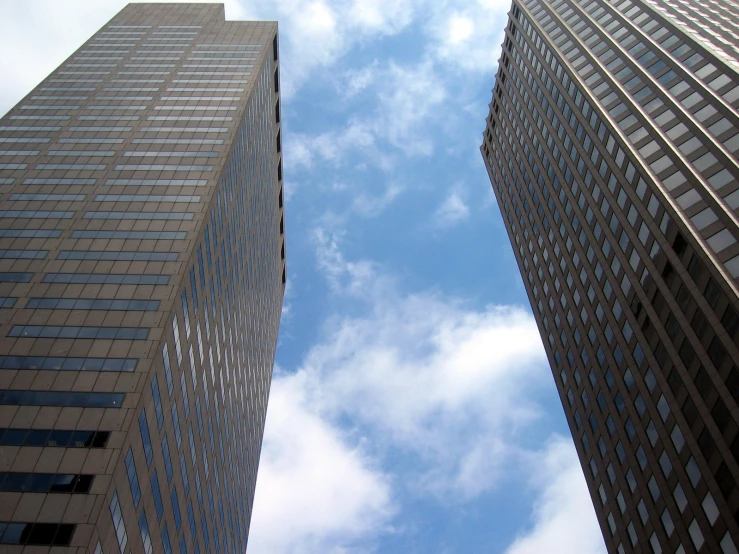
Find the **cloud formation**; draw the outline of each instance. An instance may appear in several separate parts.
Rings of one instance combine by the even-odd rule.
[[[540,454],[532,459],[531,484],[539,493],[533,513],[533,526],[528,532],[517,538],[513,544],[506,550],[505,554],[569,554],[575,552],[579,554],[605,554],[606,551],[591,501],[578,459],[570,438],[555,437]]]
[[[504,477],[522,478],[520,468],[539,476],[542,468],[530,460],[544,458],[544,477],[532,479],[532,487],[541,494],[530,536],[520,537],[508,554],[523,554],[535,550],[521,550],[566,530],[566,526],[592,510],[571,442],[559,439],[542,452],[531,449],[524,438],[544,414],[535,397],[540,386],[551,383],[535,322],[529,312],[514,306],[490,306],[474,309],[461,300],[430,292],[400,293],[393,278],[371,261],[348,262],[342,253],[340,236],[322,231],[315,237],[319,263],[336,295],[363,299],[367,308],[363,315],[331,317],[295,372],[279,372],[274,379],[256,498],[253,553],[373,552],[378,538],[394,529],[395,517],[409,497],[441,506],[463,505],[498,489]],[[320,503],[326,494],[331,514],[301,512],[313,509],[303,495]],[[298,495],[295,506],[279,510],[278,503],[288,503],[291,491]],[[293,526],[293,520],[304,517],[311,524]],[[397,464],[398,460],[413,460],[412,464]],[[599,552],[594,547],[581,553]]]

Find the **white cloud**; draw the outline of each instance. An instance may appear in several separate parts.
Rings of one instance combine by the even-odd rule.
[[[415,1],[411,0],[341,0],[330,2],[319,0],[266,0],[244,7],[243,16],[250,19],[275,19],[280,22],[281,56],[283,67],[283,95],[290,97],[314,72],[331,67],[353,47],[357,44],[370,39],[398,33],[412,21]]]
[[[605,554],[606,550],[582,471],[571,438],[555,437],[544,450],[531,460],[532,484],[539,492],[533,515],[533,527],[525,534],[521,536],[506,550],[505,554],[569,554],[575,552],[579,554]]]
[[[248,548],[249,554],[330,554],[362,551],[350,547],[357,539],[366,539],[381,532],[393,510],[388,476],[376,468],[362,446],[353,444],[339,427],[322,417],[313,400],[313,383],[308,382],[304,373],[290,375],[277,371],[274,377],[270,393],[269,408],[258,476],[256,496]]]
[[[359,191],[354,197],[352,208],[356,213],[364,217],[375,217],[384,211],[406,188],[397,183],[393,182],[385,183],[384,190],[378,195],[372,195],[364,191]]]
[[[447,97],[447,92],[433,63],[428,60],[407,66],[391,61],[380,66],[375,63],[347,75],[348,90],[355,93],[375,82],[372,92],[376,101],[375,108],[363,117],[350,116],[344,125],[316,134],[292,134],[286,136],[286,150],[301,167],[313,167],[316,162],[325,162],[335,167],[348,165],[353,159],[351,155],[358,154],[363,162],[367,160],[375,166],[388,171],[396,167],[398,154],[409,156],[427,156],[433,154],[434,144],[427,130],[434,120],[434,114]]]
[[[438,207],[434,214],[433,221],[433,225],[438,228],[447,228],[452,227],[469,218],[470,210],[463,197],[463,193],[458,187],[454,190],[452,190],[442,203]]]
[[[462,70],[480,75],[491,72],[497,64],[503,39],[506,16],[511,4],[508,0],[474,0],[465,2],[447,2],[439,4],[432,14],[425,27],[430,39],[429,45],[435,59],[452,65],[453,70]]]
[[[294,373],[278,373],[273,381],[252,528],[256,554],[371,552],[382,535],[397,531],[404,497],[456,507],[494,493],[507,477],[531,479],[531,486],[541,493],[530,535],[520,537],[512,548],[523,548],[542,537],[561,541],[563,552],[572,547],[572,538],[563,536],[574,517],[580,517],[581,545],[589,546],[599,536],[583,484],[572,445],[563,439],[539,454],[527,446],[532,428],[545,415],[535,398],[542,388],[552,384],[534,319],[528,311],[514,306],[489,306],[473,309],[460,300],[429,292],[401,294],[395,279],[370,260],[347,261],[340,248],[342,234],[327,227],[313,233],[319,265],[337,298],[365,300],[365,314],[330,317],[323,325],[318,338]],[[573,516],[559,516],[555,502],[561,502]],[[405,457],[414,461],[402,468],[390,461]],[[538,552],[558,552],[554,542]],[[522,554],[530,551],[514,550],[507,554]]]

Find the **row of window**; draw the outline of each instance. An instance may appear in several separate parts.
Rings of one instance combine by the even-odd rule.
[[[17,356],[0,356],[0,369],[9,370],[50,370],[73,371],[103,371],[124,372],[135,371],[137,359],[131,358],[86,358],[64,357]]]
[[[24,325],[15,325],[9,330],[7,337],[42,338],[97,339],[124,340],[147,340],[149,333],[149,328],[126,327],[61,326]]]
[[[74,448],[105,448],[110,436],[110,431],[87,431],[81,430],[73,431],[54,429],[7,429],[0,429],[0,446],[20,446],[47,447]]]

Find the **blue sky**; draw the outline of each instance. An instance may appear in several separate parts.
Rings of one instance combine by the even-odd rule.
[[[270,400],[248,554],[403,553],[597,554],[604,548],[555,387],[479,150],[509,2],[497,0],[438,1],[426,0],[227,0],[228,19],[277,19],[280,25],[288,284]],[[0,109],[3,113],[125,4],[117,0],[34,0],[0,5],[0,46],[7,54],[1,61]]]

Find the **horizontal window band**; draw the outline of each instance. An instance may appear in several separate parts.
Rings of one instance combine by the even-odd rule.
[[[142,127],[137,130],[144,132],[171,132],[194,133],[225,133],[230,130],[227,128],[204,128],[182,127]]]
[[[24,446],[47,447],[76,448],[105,448],[110,436],[110,431],[84,431],[49,429],[18,429],[0,428],[0,446]]]
[[[55,126],[41,126],[37,127],[33,126],[0,126],[0,131],[5,132],[21,131],[48,132],[53,132],[61,130],[61,127]]]
[[[127,252],[105,251],[74,251],[64,250],[58,252],[57,259],[62,260],[89,260],[112,261],[157,261],[168,262],[177,261],[178,257],[178,253],[162,252]]]
[[[173,96],[169,97],[162,97],[158,100],[163,101],[222,101],[229,102],[240,101],[242,97],[221,97],[209,96],[205,97],[201,96]]]
[[[0,259],[44,259],[48,254],[49,250],[10,250],[0,249]]]
[[[129,68],[142,68],[147,67],[156,68],[171,69],[177,66],[175,64],[169,64],[147,63],[129,63],[124,65],[124,67]],[[169,74],[169,72],[156,72],[163,74]],[[119,72],[124,74],[132,72]],[[136,73],[142,73],[140,72],[133,72]]]
[[[34,273],[10,272],[0,272],[0,282],[21,283],[25,283],[30,282],[33,277]]]
[[[28,116],[23,116],[17,115],[19,116],[10,116],[9,119],[14,120],[68,120],[72,117],[68,115],[50,115]]]
[[[35,150],[0,150],[0,156],[34,156],[39,154],[39,151]]]
[[[147,109],[147,106],[132,106],[113,105],[109,106],[88,106],[84,109],[91,110],[143,110]]]
[[[149,333],[149,328],[122,327],[102,327],[68,326],[16,325],[11,328],[7,337],[30,338],[79,339],[102,340],[147,340]]]
[[[254,61],[257,59],[254,57],[220,57],[220,58],[209,56],[200,57],[196,57],[188,56],[187,59],[189,61],[198,61],[221,62],[235,62],[250,61]],[[200,54],[207,53],[202,51],[197,53]],[[199,64],[202,66],[207,66],[207,64]],[[191,67],[191,65],[186,65],[185,67]],[[218,52],[218,54],[223,54],[223,52]],[[253,65],[249,65],[248,67],[253,67]]]
[[[174,121],[178,120],[189,121],[232,121],[234,117],[228,116],[148,116],[146,121]]]
[[[218,157],[221,153],[210,151],[181,151],[177,152],[167,151],[127,151],[122,153],[124,157]]]
[[[87,150],[79,151],[51,150],[53,151],[48,151],[46,155],[51,156],[64,156],[87,157],[110,157],[116,155],[116,152],[110,151],[103,151]]]
[[[104,81],[101,79],[89,79],[85,80],[81,79],[49,79],[49,82],[62,83],[94,83],[98,84]],[[44,88],[40,90],[45,90]],[[90,89],[93,90],[95,89]]]
[[[152,88],[128,87],[103,87],[103,91],[118,92],[156,92],[160,89],[156,87]]]
[[[71,238],[113,239],[159,240],[186,240],[187,233],[183,231],[94,231],[81,230],[72,232]]]
[[[13,308],[18,299],[14,297],[0,297],[0,309],[6,309]]]
[[[0,218],[23,219],[27,218],[30,219],[68,219],[74,217],[75,213],[74,211],[46,211],[24,210],[0,210]]]
[[[76,118],[81,121],[107,120],[133,121],[139,120],[139,116],[108,115],[97,115],[93,116],[81,115]]]
[[[64,66],[66,68],[115,68],[119,64],[111,63],[69,63]],[[84,74],[89,74],[91,73],[77,72],[60,72],[60,74],[73,74],[77,73]],[[96,72],[93,74],[109,74],[109,72]],[[80,62],[83,60],[80,58],[76,58],[74,62]],[[113,59],[123,59],[122,57],[120,58],[112,58]],[[94,60],[87,58],[91,61]],[[109,61],[111,58],[108,58]]]
[[[111,211],[107,212],[101,211],[89,212],[84,214],[84,219],[102,219],[125,220],[191,220],[195,217],[193,213],[175,212],[166,213],[152,212],[125,212]]]
[[[37,164],[35,168],[37,170],[78,170],[101,171],[106,169],[106,165],[98,164]]]
[[[0,143],[46,143],[50,142],[51,138],[35,138],[13,137],[0,137]]]
[[[132,130],[132,127],[118,126],[73,126],[66,129],[71,132],[127,132]]]
[[[0,238],[57,238],[61,236],[61,231],[57,230],[24,229],[0,229]]]
[[[30,298],[25,307],[27,309],[57,309],[80,310],[130,311],[155,311],[159,309],[160,301],[134,300],[93,299],[57,298]]]
[[[120,71],[116,74],[119,75],[155,75],[159,76],[160,75],[165,76],[163,75],[168,75],[171,73],[168,71],[142,71]]]
[[[28,178],[23,181],[23,184],[28,185],[93,185],[97,182],[95,178],[84,179],[72,178]]]
[[[177,144],[200,145],[220,145],[224,143],[224,139],[158,139],[134,139],[130,142],[133,144]]]
[[[0,163],[0,170],[22,170],[27,168],[29,164],[4,164]]]
[[[0,178],[0,185],[3,184],[13,184],[15,181],[15,179],[13,178]]]
[[[86,407],[118,408],[122,405],[125,395],[121,393],[100,393],[63,391],[59,392],[54,391],[12,390],[0,390],[0,405],[27,406]]]
[[[55,105],[51,105],[35,106],[31,105],[27,106],[21,106],[20,109],[23,110],[77,110],[81,106],[71,105],[66,106],[62,105]]]
[[[123,100],[134,101],[142,101],[151,100],[154,98],[151,96],[127,96],[99,96],[94,99],[97,101],[119,101]]]
[[[120,144],[124,142],[124,139],[120,138],[61,138],[56,141],[60,144]]]
[[[106,202],[162,202],[185,203],[200,202],[201,196],[173,195],[96,195],[94,199],[95,201]]]
[[[215,93],[238,92],[242,92],[245,90],[242,88],[203,88],[181,87],[175,87],[171,88],[167,88],[166,91],[169,92],[206,92]],[[163,97],[162,100],[166,100]]]
[[[0,472],[0,492],[56,493],[77,494],[88,494],[95,475],[72,474],[29,473],[11,472]]]
[[[59,92],[70,92],[68,91],[77,92],[94,92],[96,89],[93,87],[42,87],[38,90],[44,91]]]
[[[198,76],[239,76],[237,77],[248,76],[252,74],[249,72],[239,72],[219,71],[215,72],[201,71],[181,71],[176,74],[179,76],[191,75]]]
[[[156,110],[169,111],[234,111],[238,109],[237,107],[213,106],[156,106],[152,109]]]
[[[209,165],[169,165],[171,164],[163,165],[157,164],[153,165],[143,164],[123,164],[114,166],[115,171],[202,171],[207,172],[212,171],[213,167]]]
[[[70,546],[76,528],[75,524],[36,523],[0,522],[0,544],[9,545],[50,546]]]
[[[114,284],[137,285],[168,285],[171,275],[121,274],[96,274],[74,273],[49,273],[44,275],[42,282],[47,283],[90,284]],[[23,274],[13,274],[28,276],[28,281],[4,281],[7,282],[28,282],[34,274],[30,273]],[[4,275],[0,272],[0,283]]]
[[[254,64],[242,64],[236,63],[232,64],[214,63],[207,64],[205,63],[185,63],[181,67],[191,69],[217,69],[221,68],[238,70],[242,69],[253,68]],[[190,72],[182,72],[178,74],[187,74]],[[216,74],[220,74],[222,72],[215,72]],[[204,60],[208,58],[200,58]],[[233,73],[225,73],[229,75]],[[243,73],[247,75],[251,73]],[[237,59],[232,61],[238,61]]]
[[[219,79],[194,79],[190,78],[188,79],[172,79],[171,83],[194,84],[208,83],[215,84],[227,85],[246,84],[250,82],[247,80]]]
[[[8,199],[8,201],[78,201],[84,201],[87,195],[81,194],[77,195],[73,194],[36,194],[18,193],[16,194],[12,194]]]
[[[262,45],[258,44],[221,44],[211,43],[207,44],[203,43],[204,44],[197,44],[195,48],[210,47],[216,47],[218,48],[223,47],[239,49],[249,49],[256,48],[257,50],[261,49]]]
[[[0,356],[0,369],[9,370],[49,370],[74,371],[130,372],[135,370],[137,363],[137,359],[123,358],[81,358],[57,357],[12,356]]]
[[[204,186],[207,184],[207,180],[203,179],[107,179],[105,183],[107,185],[142,186],[140,185],[149,186]]]
[[[31,97],[31,100],[63,100],[67,101],[74,100],[87,100],[88,96],[69,96],[65,95],[61,96],[48,96],[44,95],[42,96],[35,96]]]

